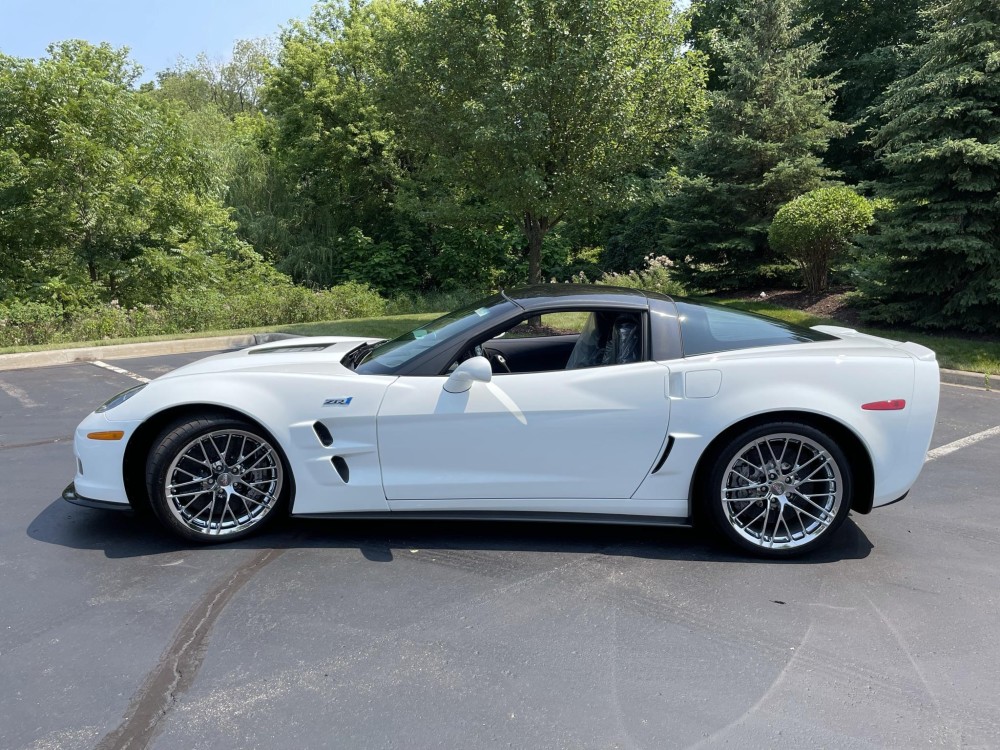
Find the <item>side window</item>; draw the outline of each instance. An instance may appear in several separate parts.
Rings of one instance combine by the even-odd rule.
[[[688,303],[677,300],[676,305],[678,310],[685,356],[729,351],[746,348],[783,345],[815,341],[832,340],[832,336],[778,320],[714,305]]]
[[[644,355],[644,331],[642,313],[632,310],[575,310],[546,313],[523,318],[514,325],[472,348],[465,356],[481,354],[490,360],[494,373],[498,375],[545,372],[634,363],[642,360]]]

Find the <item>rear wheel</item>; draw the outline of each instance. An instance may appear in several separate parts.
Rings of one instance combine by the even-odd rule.
[[[166,428],[155,442],[147,460],[146,482],[152,508],[159,521],[172,531],[187,540],[205,543],[216,543],[236,540],[260,529],[274,517],[279,506],[285,502],[290,481],[284,460],[272,439],[252,423],[224,416],[191,419]]]
[[[737,436],[717,452],[703,485],[701,498],[708,515],[722,535],[741,548],[763,556],[786,557],[802,554],[826,544],[849,514],[853,492],[853,477],[848,458],[833,439],[810,425],[790,421],[755,427]]]

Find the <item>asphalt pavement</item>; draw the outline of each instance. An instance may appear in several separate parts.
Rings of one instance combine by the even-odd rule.
[[[801,560],[771,563],[739,557],[696,530],[542,524],[288,520],[245,542],[213,548],[190,548],[132,514],[84,509],[58,499],[73,473],[71,431],[94,406],[135,382],[131,375],[83,363],[0,374],[0,749],[234,748],[693,748],[794,746],[847,748],[1000,747],[1000,435],[966,443],[931,460],[907,500],[865,516],[853,515],[828,549]],[[945,384],[933,447],[948,445],[1000,425],[1000,394]],[[113,361],[134,376],[153,378],[203,353]]]

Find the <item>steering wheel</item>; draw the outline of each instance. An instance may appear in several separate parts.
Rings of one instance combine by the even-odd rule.
[[[494,367],[499,366],[506,373],[511,374],[512,371],[506,360],[498,350],[481,347],[477,347],[483,350],[484,354],[489,360]]]

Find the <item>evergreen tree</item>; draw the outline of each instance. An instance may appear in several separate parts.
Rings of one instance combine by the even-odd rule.
[[[914,73],[895,82],[879,112],[882,124],[873,139],[888,175],[878,192],[895,203],[880,231],[866,243],[870,252],[863,265],[861,287],[871,306],[869,316],[880,321],[913,323],[923,327],[957,327],[975,331],[1000,331],[1000,68],[1000,5],[994,0],[938,0],[926,10],[932,24],[915,54]]]
[[[847,137],[834,139],[825,158],[826,164],[843,172],[849,183],[878,179],[883,176],[872,148],[866,141],[873,124],[871,109],[882,97],[889,85],[903,74],[910,51],[924,25],[924,17],[918,12],[924,0],[803,0],[803,16],[817,19],[805,38],[825,43],[825,53],[815,70],[821,74],[836,74],[841,84],[833,110],[834,117],[853,126]],[[725,3],[733,0],[713,0]]]
[[[801,0],[763,0],[745,3],[738,9],[739,23],[732,36],[717,35],[717,57],[724,66],[719,89],[710,93],[711,105],[706,132],[692,144],[681,160],[682,185],[664,207],[669,221],[664,250],[677,264],[680,275],[698,287],[721,289],[743,288],[760,283],[775,271],[776,257],[767,244],[767,230],[780,205],[833,179],[837,175],[823,165],[821,156],[831,138],[845,134],[848,128],[830,116],[836,86],[830,76],[817,76],[811,73],[824,52],[821,43],[802,41],[809,25],[795,21]]]

